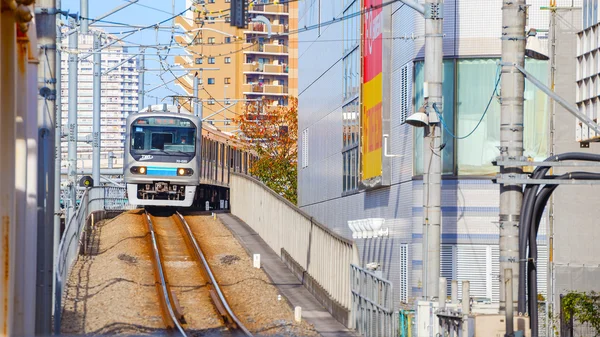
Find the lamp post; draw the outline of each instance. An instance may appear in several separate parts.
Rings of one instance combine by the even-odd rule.
[[[441,136],[440,121],[435,112],[433,106],[442,111],[442,99],[443,53],[442,45],[443,29],[443,0],[428,0],[422,5],[412,1],[400,0],[405,4],[421,13],[425,19],[424,96],[425,100],[424,109],[410,116],[406,122],[414,127],[424,127],[423,158],[424,162],[423,185],[423,297],[427,299],[438,297],[440,270],[441,199],[441,173],[442,165],[439,153],[441,146]]]

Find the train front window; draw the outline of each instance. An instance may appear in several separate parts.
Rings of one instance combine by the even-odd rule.
[[[195,124],[188,120],[183,118],[161,117],[142,117],[133,122],[131,128],[131,153],[134,155],[181,155],[190,156],[195,153],[196,127]]]

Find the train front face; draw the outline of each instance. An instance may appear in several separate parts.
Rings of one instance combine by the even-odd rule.
[[[124,176],[127,187],[127,192],[130,203],[139,206],[164,206],[187,207],[192,205],[199,180],[200,146],[199,120],[196,116],[173,113],[143,112],[130,115],[127,120],[127,129],[126,143],[128,148],[124,170]]]

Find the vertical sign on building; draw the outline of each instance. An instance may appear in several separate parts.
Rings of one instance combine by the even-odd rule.
[[[364,9],[363,26],[364,34],[362,60],[363,73],[362,94],[362,101],[363,105],[362,114],[362,142],[361,146],[362,156],[362,180],[368,180],[382,176],[382,87],[383,83],[382,78],[382,43],[383,21],[382,9],[378,8],[373,10],[368,9],[382,4],[382,0],[364,0]]]

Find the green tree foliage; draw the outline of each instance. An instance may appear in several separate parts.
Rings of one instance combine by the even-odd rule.
[[[247,105],[245,114],[234,120],[240,127],[239,138],[247,142],[250,148],[259,158],[251,164],[250,172],[270,188],[291,202],[297,205],[297,147],[298,133],[297,98],[289,98],[288,106],[272,106],[268,100],[259,101]]]
[[[572,316],[576,320],[582,323],[588,323],[596,330],[596,334],[600,336],[600,294],[593,291],[589,293],[573,291],[562,298],[562,306],[565,319],[570,320]]]

